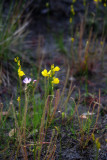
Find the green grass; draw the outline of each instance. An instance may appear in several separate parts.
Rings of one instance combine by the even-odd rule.
[[[21,20],[22,16],[21,18],[24,8],[24,2],[25,1],[21,2],[21,0],[20,0],[18,4],[17,2],[14,3],[11,1],[8,8],[7,9],[8,13],[4,13],[3,7],[5,3],[4,1],[1,2],[0,9],[0,27],[1,31],[0,38],[0,51],[1,49],[0,56],[0,60],[4,61],[4,60],[6,61],[13,57],[11,53],[13,52],[12,49],[13,48],[17,46],[17,45],[21,45],[22,41],[20,43],[21,38],[22,40],[22,35],[24,38],[25,32],[24,34],[25,30],[25,29],[28,24],[28,22],[27,21],[22,24],[21,25]],[[18,54],[18,52],[13,54],[15,57],[15,54]]]

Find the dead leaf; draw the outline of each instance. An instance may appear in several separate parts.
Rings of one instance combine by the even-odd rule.
[[[92,112],[93,113],[89,112],[85,112],[87,113],[82,113],[84,114],[80,115],[80,118],[84,119],[88,119],[88,115],[89,116],[96,114]]]
[[[88,119],[88,117],[84,115],[83,115],[78,116],[82,119]]]
[[[12,129],[9,133],[9,137],[15,136],[13,135],[16,133],[16,129]]]

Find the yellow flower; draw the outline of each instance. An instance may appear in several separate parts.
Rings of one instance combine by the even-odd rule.
[[[51,67],[51,71],[55,71],[53,72],[58,71],[61,69],[57,66],[54,68],[54,64],[52,64]]]
[[[53,77],[51,76],[55,74],[55,71],[53,74],[52,70],[49,70],[48,75],[48,76]]]
[[[59,71],[61,69],[57,66],[53,69],[54,73],[55,71]]]
[[[52,84],[53,83],[54,84],[58,84],[59,83],[59,79],[54,77],[53,78]]]
[[[89,43],[89,41],[86,41],[86,47]]]
[[[14,61],[17,63],[19,59],[19,57],[16,57],[15,59],[14,57]]]
[[[98,0],[94,0],[94,2],[98,2]]]
[[[101,41],[100,44],[103,45],[103,41]]]
[[[48,75],[51,77],[53,77],[55,73],[55,72],[60,70],[60,69],[57,65],[54,69],[54,64],[51,65],[51,70],[49,70]]]
[[[73,3],[77,2],[75,1],[77,0],[73,0]]]
[[[70,16],[69,22],[72,23],[72,18]]]
[[[95,3],[102,2],[102,0],[94,0]]]
[[[75,14],[75,13],[73,5],[71,5],[71,12],[74,16]]]
[[[17,99],[17,100],[19,103],[21,99],[20,98],[19,96]]]
[[[74,41],[74,38],[72,36],[71,40],[73,44]]]
[[[49,74],[45,68],[42,72],[41,72],[44,77],[48,77],[49,75]]]
[[[47,9],[49,7],[49,3],[47,1],[46,5]]]
[[[19,78],[20,78],[26,74],[21,70],[21,67],[19,67],[18,72]]]
[[[19,57],[15,57],[17,58],[14,58],[14,60],[17,64],[20,68],[20,65],[21,67]]]
[[[18,75],[20,79],[24,74],[25,76],[25,74],[21,69],[21,67],[19,57],[15,57],[17,58],[14,58],[14,60],[17,64],[19,68],[18,71]]]
[[[59,71],[60,69],[57,65],[55,68],[53,63],[51,66],[51,70],[48,71],[45,69],[41,72],[44,77],[52,77],[53,79],[52,83],[56,82],[54,83],[57,84],[59,83],[58,78],[56,80],[54,76],[56,71]]]
[[[50,69],[48,72],[48,75],[50,75],[52,71]]]
[[[105,2],[104,5],[105,8],[107,6]]]

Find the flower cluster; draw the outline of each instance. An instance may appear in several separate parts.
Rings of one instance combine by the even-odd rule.
[[[17,63],[18,69],[18,74],[19,78],[20,78],[26,74],[21,70],[21,67],[19,57],[17,57],[13,60]]]
[[[75,14],[74,7],[75,6],[71,5],[71,13],[74,17]]]
[[[52,79],[51,83],[52,81],[52,84],[58,84],[59,83],[59,79],[54,77],[55,73],[56,72],[60,70],[60,69],[57,65],[55,68],[53,63],[51,66],[51,70],[48,71],[45,69],[41,72],[44,77],[49,77],[47,78],[51,77]]]
[[[70,15],[71,13],[70,17],[69,22],[72,23],[73,19],[74,14],[75,16],[74,6],[72,5],[71,4]],[[73,3],[77,2],[75,1],[77,0],[73,0]]]

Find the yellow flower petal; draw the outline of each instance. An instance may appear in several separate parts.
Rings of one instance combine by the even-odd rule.
[[[20,98],[19,96],[17,99],[17,100],[19,103],[21,99]]]
[[[61,69],[57,66],[52,70],[55,71],[59,71]]]
[[[50,75],[52,73],[50,69],[48,73]]]
[[[73,44],[74,41],[74,38],[72,36],[71,40]]]
[[[15,59],[14,57],[14,61],[17,63],[19,59],[19,57],[16,57]]]
[[[48,76],[51,77],[53,76],[51,75],[55,74],[50,70],[49,69]]]
[[[20,78],[21,77],[26,74],[21,70],[21,65],[18,70],[18,74]]]
[[[59,83],[59,79],[54,77],[52,83],[54,84],[58,84]]]
[[[19,72],[19,77],[21,77],[25,75],[26,74],[22,71]]]
[[[70,16],[69,22],[72,23],[72,18]]]
[[[49,75],[46,69],[45,69],[41,72],[44,77],[50,76]]]

